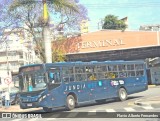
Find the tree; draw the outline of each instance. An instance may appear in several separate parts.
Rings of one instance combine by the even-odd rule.
[[[53,44],[52,53],[52,58],[53,62],[62,62],[66,60],[66,57],[64,53],[65,53],[64,49],[61,48],[63,48],[63,44],[66,39],[67,38],[63,38],[59,39],[59,40],[54,42]]]
[[[36,52],[40,54],[42,60],[45,62],[44,46],[43,41],[43,36],[44,36],[42,32],[43,28],[48,24],[50,26],[52,26],[52,33],[54,33],[59,27],[59,25],[64,25],[63,29],[74,28],[73,23],[76,25],[74,26],[78,25],[78,22],[85,18],[87,16],[87,12],[85,8],[81,5],[80,4],[75,2],[74,0],[43,0],[43,2],[46,1],[46,2],[48,6],[48,10],[51,16],[50,15],[49,20],[51,20],[53,15],[54,17],[54,25],[51,25],[47,20],[47,23],[44,20],[42,16],[43,10],[43,5],[41,1],[38,2],[37,0],[15,0],[11,3],[9,11],[9,16],[11,16],[13,20],[19,20],[18,27],[21,28],[22,28],[30,33],[33,37],[37,46],[36,48]],[[41,34],[42,37],[37,38],[37,34]],[[25,27],[24,25],[25,23]]]
[[[118,20],[118,17],[113,15],[107,15],[104,20],[104,23],[102,27],[104,29],[111,29],[120,30],[124,30],[128,27],[127,26],[123,20]]]
[[[11,0],[4,0],[6,1],[2,0],[4,1],[1,0],[0,3],[0,41],[2,44],[5,40],[6,42],[6,40],[10,33],[8,33],[4,34],[4,32],[7,28],[12,27],[12,28],[16,26],[17,26],[18,20],[12,20],[14,19],[10,16],[8,16],[8,12]]]

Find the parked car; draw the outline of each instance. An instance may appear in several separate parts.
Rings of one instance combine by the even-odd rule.
[[[10,101],[11,105],[14,105],[19,103],[19,96],[18,89],[13,87],[10,89]],[[2,99],[2,104],[5,105],[5,96],[3,96]],[[3,95],[4,92],[0,93]]]
[[[10,101],[11,105],[18,104],[19,104],[19,96],[18,92],[16,93],[11,93],[10,96]]]

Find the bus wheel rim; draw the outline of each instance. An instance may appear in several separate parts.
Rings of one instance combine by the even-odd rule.
[[[124,99],[126,98],[126,94],[123,90],[121,93],[121,98]]]
[[[68,101],[69,105],[73,106],[74,104],[74,100],[73,99],[69,99]]]

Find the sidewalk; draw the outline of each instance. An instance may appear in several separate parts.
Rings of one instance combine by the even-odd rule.
[[[156,97],[146,98],[140,99],[134,102],[135,105],[146,106],[152,106],[152,105],[160,107],[160,96],[154,96]],[[160,85],[148,85],[148,89],[149,88],[159,87],[160,89]]]
[[[11,105],[10,107],[6,109],[3,105],[3,107],[0,107],[0,112],[26,112],[33,111],[31,112],[35,111],[42,110],[42,108],[34,108],[24,109],[20,109],[20,106],[18,105]]]
[[[146,106],[150,106],[154,105],[155,106],[160,107],[160,96],[156,96],[154,97],[141,99],[134,102],[135,105]]]

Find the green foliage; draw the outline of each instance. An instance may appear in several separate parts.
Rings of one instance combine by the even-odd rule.
[[[118,17],[113,15],[107,15],[104,20],[104,23],[102,27],[104,29],[109,29],[120,30],[124,30],[128,27],[127,26],[123,20],[118,20]]]
[[[13,0],[11,3],[9,10],[10,15],[13,19],[14,20],[18,20],[21,27],[22,28],[30,33],[33,37],[36,44],[35,52],[39,55],[43,62],[45,62],[45,55],[43,39],[43,33],[41,37],[37,38],[36,35],[37,32],[41,33],[43,29],[44,25],[43,16],[42,18],[43,12],[43,3],[45,0],[40,1],[38,0]],[[57,23],[55,22],[54,24],[55,28],[51,31],[55,31],[57,29],[55,24],[64,24],[66,28],[73,27],[71,24],[75,23],[75,25],[79,25],[77,23],[83,19],[86,15],[86,13],[82,11],[80,7],[78,6],[80,5],[78,2],[78,4],[71,0],[46,0],[46,1],[48,8],[49,13],[55,14],[54,15],[54,17],[62,19],[62,15],[63,15],[63,20],[59,20]],[[59,49],[57,50],[53,50],[53,61],[62,61],[64,60],[64,56],[63,52]],[[25,22],[26,27],[22,26],[24,25]],[[80,14],[84,14],[83,16]]]
[[[55,62],[64,62],[66,60],[66,56],[63,48],[65,40],[66,40],[66,37],[62,36],[61,36],[59,37],[58,37],[56,41],[53,43],[52,56],[52,61]]]
[[[52,52],[52,61],[55,62],[64,62],[66,58],[66,56],[64,54],[63,50],[56,50]]]

